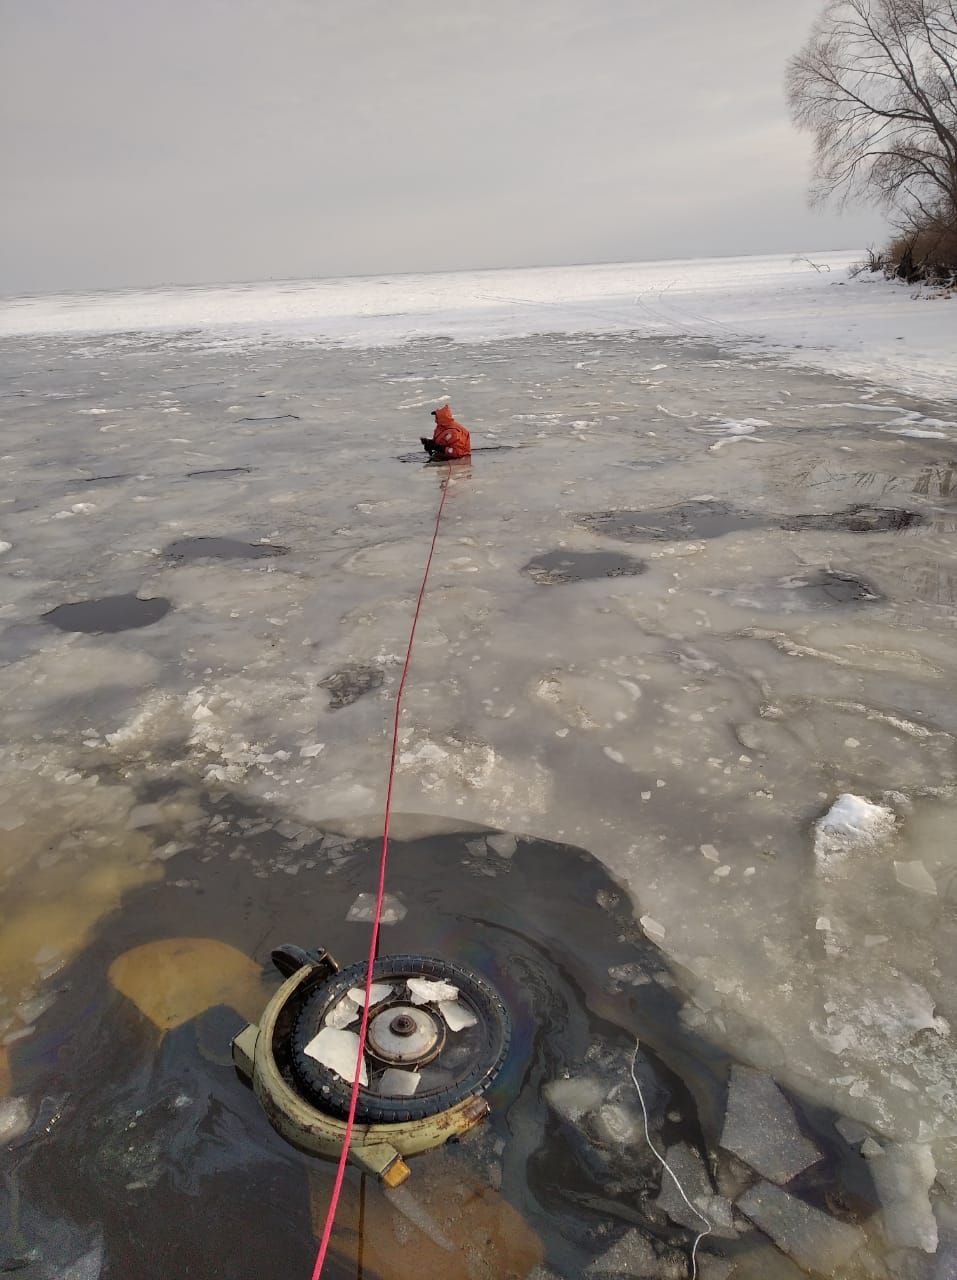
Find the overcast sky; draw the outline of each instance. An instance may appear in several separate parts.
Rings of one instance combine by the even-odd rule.
[[[783,64],[805,39],[820,0],[0,0],[1,292],[719,255],[863,246],[881,236],[881,220],[865,210],[823,213],[806,208],[809,145],[789,124],[782,93]]]

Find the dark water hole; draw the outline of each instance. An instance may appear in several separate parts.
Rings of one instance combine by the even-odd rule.
[[[535,557],[522,568],[537,584],[548,585],[626,576],[636,576],[646,572],[647,567],[644,562],[625,555],[609,552],[579,552],[563,550],[558,550]]]
[[[847,508],[840,512],[790,516],[783,519],[780,524],[781,528],[790,531],[841,531],[854,533],[897,532],[924,524],[926,518],[919,513],[905,509],[874,506],[859,504]]]
[[[204,559],[259,559],[280,556],[288,553],[288,548],[273,544],[250,544],[232,538],[211,536],[181,539],[170,543],[164,550],[164,556],[181,561],[190,561]]]
[[[95,600],[62,604],[43,615],[43,620],[63,631],[94,634],[101,633],[113,633],[148,626],[162,619],[171,609],[171,601],[162,597],[142,599],[135,594],[102,597]]]
[[[808,531],[865,533],[897,532],[924,524],[926,520],[920,513],[900,508],[880,507],[858,504],[837,512],[777,516],[741,510],[728,503],[712,500],[701,500],[677,504],[671,507],[648,511],[622,510],[580,514],[576,521],[596,533],[626,541],[684,541],[713,539],[744,530],[776,528],[791,532]]]

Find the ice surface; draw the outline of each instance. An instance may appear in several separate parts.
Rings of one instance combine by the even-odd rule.
[[[899,1247],[920,1249],[932,1254],[938,1248],[938,1230],[929,1194],[937,1175],[937,1168],[931,1148],[925,1143],[887,1144],[881,1156],[870,1160],[868,1167],[881,1203],[884,1228],[889,1240]]]
[[[455,986],[440,980],[430,980],[419,978],[409,978],[407,983],[413,1005],[423,1005],[427,1003],[454,1002],[458,1000],[459,991]]]
[[[919,861],[906,862],[894,861],[895,879],[903,886],[916,892],[931,896],[936,896],[938,891],[934,880],[927,870],[923,862]]]
[[[457,1000],[439,1000],[438,1007],[451,1031],[456,1032],[476,1024],[478,1020],[476,1014],[465,1005]]]
[[[807,1271],[829,1276],[865,1246],[866,1238],[860,1229],[827,1216],[802,1200],[767,1182],[761,1182],[746,1192],[737,1202],[738,1207],[786,1253]]]
[[[304,1047],[304,1053],[337,1074],[344,1080],[352,1084],[360,1050],[360,1038],[356,1032],[326,1026]],[[366,1064],[363,1059],[360,1075],[360,1084],[367,1087],[368,1079]]]
[[[785,1183],[822,1158],[816,1146],[801,1133],[789,1103],[770,1076],[748,1067],[734,1065],[731,1069],[727,1108],[720,1144],[737,1155],[755,1170],[774,1182]]]
[[[508,309],[471,295],[464,311],[442,310],[462,284],[427,281],[435,316],[360,318],[354,293],[333,323],[351,350],[323,346],[324,320],[259,341],[257,288],[106,299],[154,321],[157,308],[240,307],[253,327],[139,334],[128,310],[120,334],[9,339],[2,344],[6,497],[0,507],[4,586],[0,628],[1,918],[16,922],[0,949],[0,1040],[26,1032],[16,1011],[46,993],[37,954],[54,937],[64,966],[149,878],[205,881],[205,871],[177,865],[210,857],[207,834],[221,808],[256,810],[228,853],[253,868],[269,901],[322,900],[330,876],[346,876],[357,895],[355,941],[369,927],[373,878],[357,861],[351,835],[381,833],[388,720],[442,476],[398,459],[413,448],[433,397],[447,393],[477,442],[506,441],[520,451],[478,453],[451,486],[404,706],[394,828],[415,841],[466,825],[474,842],[512,833],[514,855],[474,857],[520,898],[526,831],[587,848],[608,867],[657,952],[686,1024],[717,1050],[765,1070],[794,1097],[865,1124],[884,1142],[933,1141],[942,1183],[957,1187],[957,1065],[953,895],[957,862],[955,475],[949,442],[882,432],[882,424],[953,432],[954,353],[949,304],[923,302],[885,283],[838,286],[832,273],[720,263],[666,291],[671,266],[642,277],[682,337],[632,335],[636,275],[600,271],[566,275],[567,293],[555,300],[556,276],[521,276],[543,303],[516,313],[515,326],[583,322],[597,293],[620,306],[618,333],[465,343],[411,339],[413,324],[493,338]],[[828,360],[851,350],[862,380],[834,380],[810,369],[729,349],[719,320],[730,303],[812,346],[842,326]],[[812,821],[844,793],[893,809],[899,821],[887,843],[845,856],[840,874],[812,875]],[[131,592],[172,601],[163,623],[109,636],[57,632],[37,619],[67,601]],[[641,555],[642,577],[579,581],[544,591],[521,570],[533,557],[564,551]],[[628,542],[588,513],[671,510],[712,501],[709,537]],[[833,571],[876,584],[881,600],[777,614],[779,584]],[[289,546],[283,558],[169,565],[162,548],[198,536]],[[333,712],[319,680],[352,664],[383,672],[382,698],[367,695]],[[710,453],[692,427],[760,419],[762,444]],[[857,534],[832,516],[858,505],[921,516]],[[921,895],[895,882],[892,860],[923,863],[939,895]],[[100,299],[22,304],[71,324]],[[271,288],[271,317],[332,295]],[[629,1105],[588,1063],[601,1088],[583,1120],[591,1133],[600,1107]],[[390,283],[392,313],[425,300],[425,286]],[[169,820],[130,828],[131,811],[148,803]],[[408,342],[364,351],[366,336],[385,329]],[[53,521],[81,501],[97,509]],[[643,1159],[640,1142],[613,1155]],[[746,598],[762,600],[761,629]]]

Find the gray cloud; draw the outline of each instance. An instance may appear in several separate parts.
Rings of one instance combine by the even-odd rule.
[[[785,60],[804,39],[821,0],[492,0],[454,5],[440,0],[0,0],[4,195],[0,241],[0,291],[24,290],[769,252],[862,245],[881,236],[881,219],[867,211],[821,213],[806,209],[807,145],[787,120],[781,85]]]

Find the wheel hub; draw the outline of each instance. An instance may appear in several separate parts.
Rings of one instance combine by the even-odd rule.
[[[368,1052],[383,1062],[406,1066],[424,1066],[440,1053],[445,1039],[445,1028],[425,1009],[399,1005],[387,1009],[374,1016],[369,1023],[367,1037]]]

